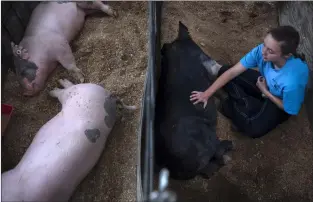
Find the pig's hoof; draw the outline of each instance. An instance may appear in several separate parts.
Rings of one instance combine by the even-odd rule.
[[[84,78],[82,77],[79,79],[80,83],[83,83],[84,82]]]
[[[75,85],[73,83],[66,79],[59,79],[58,81],[64,88],[68,88],[72,86],[73,85]]]
[[[117,18],[118,16],[118,12],[112,9],[110,9],[110,12],[109,12],[112,17]]]
[[[58,97],[59,93],[60,93],[61,89],[56,88],[54,89],[50,91],[49,90],[49,95],[52,97]]]
[[[223,161],[225,165],[231,161],[233,159],[231,157],[227,155],[223,155]]]
[[[237,144],[235,141],[232,141],[232,149],[234,150],[236,148]]]
[[[113,11],[113,15],[116,19],[118,16],[118,12],[117,11]]]
[[[76,78],[81,82],[79,83],[83,83],[84,81],[84,77],[81,70],[79,70],[74,73]]]

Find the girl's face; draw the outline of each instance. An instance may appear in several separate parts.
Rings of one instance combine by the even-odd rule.
[[[262,50],[262,54],[264,61],[277,62],[281,61],[283,58],[283,60],[287,59],[282,55],[280,44],[280,43],[274,39],[271,35],[272,34],[267,34],[267,35],[264,40],[264,46]]]

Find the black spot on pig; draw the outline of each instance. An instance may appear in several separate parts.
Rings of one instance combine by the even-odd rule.
[[[90,142],[95,143],[100,136],[100,130],[98,129],[87,129],[86,131],[85,129],[85,134],[87,138]]]
[[[200,107],[196,107],[190,100],[191,91],[205,91],[213,82],[206,69],[217,63],[206,55],[196,43],[191,38],[186,26],[179,22],[179,29],[178,38],[170,44],[164,44],[161,50],[161,73],[158,84],[158,90],[156,98],[155,121],[155,159],[156,167],[169,169],[171,178],[179,180],[185,180],[190,179],[198,175],[202,175],[208,178],[226,163],[226,152],[232,149],[232,141],[221,142],[216,135],[217,112],[213,97],[209,99],[206,108]]]
[[[22,78],[26,78],[25,77],[31,82],[35,79],[38,68],[36,64],[28,60],[23,59],[17,56],[13,56],[14,63],[15,69],[15,73],[16,73],[18,77]]]
[[[116,98],[115,98],[111,96],[107,99],[106,100],[104,104],[104,107],[105,111],[107,114],[104,119],[104,121],[107,127],[112,128],[114,125],[116,118]]]

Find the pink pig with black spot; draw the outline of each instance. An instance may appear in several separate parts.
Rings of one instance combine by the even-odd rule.
[[[121,104],[125,109],[136,110],[137,106],[128,106],[102,87],[98,85],[90,83],[79,84],[73,85],[69,80],[58,80],[64,89],[57,88],[49,92],[51,96],[58,98],[62,105],[62,109],[59,113],[40,128],[31,144],[16,167],[6,172],[2,173],[2,180],[1,193],[2,201],[68,201],[76,188],[96,164],[105,147],[106,140],[112,129],[116,120],[116,105]]]
[[[110,6],[100,1],[77,2],[65,1],[62,2],[49,1],[39,3],[37,7],[34,9],[22,40],[18,45],[11,42],[16,73],[18,80],[24,91],[24,96],[34,96],[44,89],[47,80],[52,71],[56,68],[58,63],[59,63],[66,69],[72,73],[79,82],[84,82],[84,77],[82,71],[77,66],[69,43],[75,38],[82,28],[84,24],[86,15],[98,12],[103,12],[111,16],[117,17],[117,12],[113,10]]]

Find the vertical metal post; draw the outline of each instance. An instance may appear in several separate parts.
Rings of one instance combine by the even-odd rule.
[[[154,143],[154,121],[155,99],[155,41],[155,1],[149,1],[148,5],[149,5],[149,15],[148,26],[149,32],[148,55],[148,63],[147,86],[146,103],[147,109],[147,113],[146,120],[147,118],[146,136],[146,140],[145,161],[146,163],[144,169],[144,180],[143,184],[144,198],[145,201],[149,201],[149,196],[153,189],[153,177]]]

